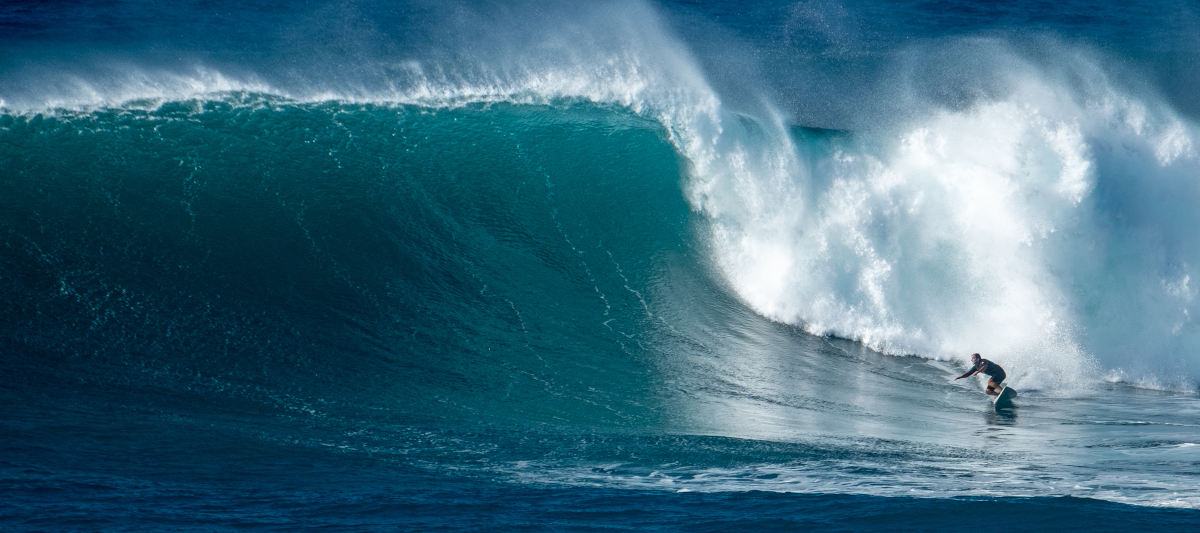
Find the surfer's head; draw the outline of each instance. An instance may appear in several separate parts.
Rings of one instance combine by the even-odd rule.
[[[975,353],[971,355],[971,359],[973,363],[977,363],[980,361],[981,357],[979,353]]]

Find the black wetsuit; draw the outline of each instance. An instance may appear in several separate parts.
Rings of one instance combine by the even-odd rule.
[[[972,369],[961,377],[964,377],[978,371],[988,375],[995,384],[1000,385],[1006,377],[1004,370],[997,364],[986,359],[982,359]]]

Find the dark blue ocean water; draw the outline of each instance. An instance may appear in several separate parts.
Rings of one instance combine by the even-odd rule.
[[[1099,6],[1084,2],[813,2],[192,2],[7,2],[0,6],[0,526],[6,530],[685,530],[947,530],[971,527],[1193,530],[1200,524],[1200,331],[1197,323],[1200,209],[1200,3],[1164,2]],[[954,381],[974,351],[1003,366],[1018,396],[1015,408],[994,410],[978,378]]]

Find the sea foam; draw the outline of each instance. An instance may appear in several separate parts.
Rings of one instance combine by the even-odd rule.
[[[1194,278],[1200,250],[1191,233],[1200,221],[1194,209],[1200,193],[1194,181],[1200,170],[1194,144],[1198,130],[1152,94],[1135,92],[1109,81],[1097,64],[1078,54],[1075,78],[1011,59],[1006,91],[954,108],[931,106],[925,115],[840,141],[811,165],[819,171],[780,185],[774,176],[757,174],[753,186],[734,185],[724,191],[757,208],[732,219],[715,216],[714,242],[721,269],[749,305],[775,320],[802,325],[811,333],[850,337],[882,351],[958,358],[979,351],[1011,368],[1019,386],[1054,387],[1097,382],[1101,368],[1147,386],[1188,389],[1200,370],[1193,357],[1198,339],[1191,315],[1196,293]],[[797,202],[795,190],[806,190],[806,198]]]

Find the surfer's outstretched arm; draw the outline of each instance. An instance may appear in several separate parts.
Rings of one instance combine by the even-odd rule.
[[[972,376],[978,373],[980,370],[976,368],[972,368],[972,369],[967,371],[967,372],[960,376],[955,378],[955,380],[956,380]]]

